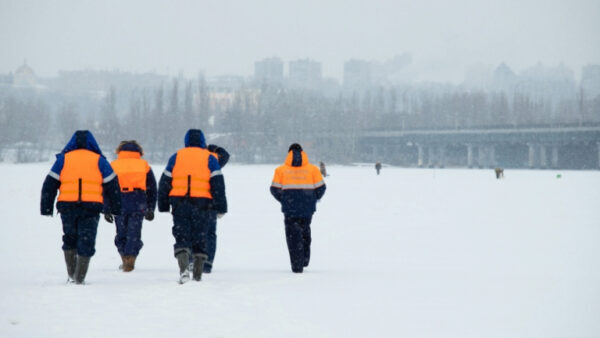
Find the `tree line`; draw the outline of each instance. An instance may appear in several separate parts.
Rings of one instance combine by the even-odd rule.
[[[326,95],[316,90],[297,90],[266,84],[249,84],[227,91],[216,91],[210,88],[202,75],[194,80],[174,78],[158,86],[122,90],[112,85],[102,97],[90,100],[88,104],[81,104],[64,93],[56,92],[43,95],[32,91],[26,94],[7,91],[0,93],[0,147],[4,158],[9,150],[17,153],[17,161],[45,160],[51,153],[59,151],[76,129],[87,129],[93,132],[105,153],[109,156],[121,140],[136,139],[142,144],[149,159],[156,162],[166,162],[169,155],[182,146],[185,131],[190,128],[201,128],[205,133],[209,143],[216,143],[228,148],[234,161],[253,163],[267,163],[280,162],[288,145],[293,142],[301,142],[319,158],[338,163],[360,161],[355,151],[358,134],[365,131],[493,128],[513,128],[539,126],[554,127],[600,124],[600,96],[586,97],[580,92],[557,100],[550,95],[531,95],[525,92],[466,90],[459,86],[435,84],[372,87],[359,91],[340,90],[337,96]]]

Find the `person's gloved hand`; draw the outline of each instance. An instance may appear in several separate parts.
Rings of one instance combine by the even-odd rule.
[[[154,212],[151,210],[147,210],[144,217],[145,217],[146,220],[151,221],[154,219]]]
[[[217,213],[217,218],[220,219],[226,214],[224,213]]]
[[[109,223],[113,223],[114,219],[112,214],[108,213],[105,213],[104,215],[104,219]]]

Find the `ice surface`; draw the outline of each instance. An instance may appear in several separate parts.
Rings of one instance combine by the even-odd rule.
[[[115,227],[101,219],[97,240],[97,253],[92,259],[85,286],[67,285],[62,251],[60,218],[39,216],[40,188],[51,163],[23,165],[0,164],[1,203],[0,268],[0,337],[288,337],[599,337],[600,329],[600,172],[564,171],[558,180],[555,171],[506,171],[504,180],[496,180],[492,170],[408,169],[385,167],[377,177],[373,167],[328,166],[327,191],[313,219],[312,264],[300,275],[291,273],[280,208],[268,191],[275,166],[246,166],[230,164],[224,169],[230,212],[218,223],[218,247],[213,274],[203,275],[202,281],[178,285],[178,267],[172,251],[171,215],[159,213],[153,222],[144,222],[143,236],[144,245],[133,273],[119,272],[120,259],[113,243]],[[165,166],[154,165],[154,171],[159,176]]]

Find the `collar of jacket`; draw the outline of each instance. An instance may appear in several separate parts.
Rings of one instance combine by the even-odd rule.
[[[135,158],[140,158],[141,156],[139,152],[133,151],[120,151],[118,154],[118,159]]]

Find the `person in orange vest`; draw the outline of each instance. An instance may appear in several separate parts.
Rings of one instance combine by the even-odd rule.
[[[174,254],[179,266],[180,284],[189,281],[190,277],[189,265],[190,255],[194,257],[193,274],[193,279],[197,281],[201,280],[204,264],[208,257],[207,252],[206,236],[210,210],[215,210],[219,219],[227,212],[227,204],[224,180],[218,160],[206,148],[205,136],[200,129],[189,129],[184,138],[185,147],[179,150],[171,156],[159,182],[158,195],[158,208],[160,212],[168,212],[172,209],[173,223],[172,233],[175,239]]]
[[[317,167],[309,163],[308,157],[299,144],[294,143],[289,148],[287,157],[284,164],[276,168],[270,190],[275,199],[281,203],[281,209],[284,215],[284,220],[287,246],[290,258],[291,268],[294,273],[302,273],[304,267],[308,266],[310,261],[311,227],[312,216],[316,210],[316,204],[324,195],[326,188],[322,175]]]
[[[54,209],[54,201],[58,191],[60,191],[56,208],[60,214],[63,225],[63,248],[69,283],[83,284],[88,270],[90,259],[95,253],[95,244],[99,215],[103,210],[105,202],[110,202],[111,207],[107,212],[118,215],[121,211],[121,201],[119,184],[115,174],[109,163],[103,155],[91,132],[84,130],[76,131],[61,153],[56,155],[56,160],[47,176],[43,184],[41,198],[41,215],[52,216]]]
[[[135,267],[135,261],[143,245],[141,238],[142,225],[144,218],[149,221],[154,220],[154,212],[156,205],[157,186],[154,174],[148,163],[143,158],[143,148],[134,140],[121,142],[116,150],[118,157],[111,164],[118,178],[121,191],[122,209],[122,215],[114,217],[116,224],[116,234],[114,242],[122,259],[121,269],[125,272],[131,272]],[[113,218],[110,213],[105,213],[106,222],[113,223]]]

